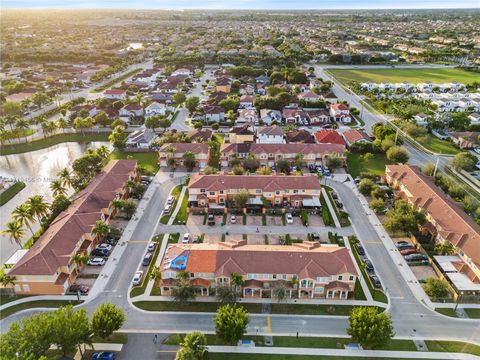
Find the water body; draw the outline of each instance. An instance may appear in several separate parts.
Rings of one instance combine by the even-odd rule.
[[[57,173],[64,168],[70,166],[73,161],[81,156],[89,148],[97,148],[103,145],[109,145],[109,142],[97,142],[83,143],[67,142],[39,150],[26,153],[0,156],[0,175],[5,177],[14,178],[23,181],[27,186],[7,203],[0,207],[0,229],[3,230],[7,222],[11,221],[10,213],[16,206],[21,204],[26,201],[29,197],[36,195],[42,195],[50,202],[53,197],[49,187],[51,182],[56,179]],[[10,243],[8,236],[0,235],[0,261],[2,265],[19,248],[18,245]],[[34,231],[38,228],[38,224],[31,224]],[[26,228],[26,236],[30,237],[30,231]]]

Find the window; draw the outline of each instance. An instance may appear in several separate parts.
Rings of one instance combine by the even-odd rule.
[[[270,279],[270,275],[268,274],[263,274],[263,279],[266,280]]]
[[[285,274],[282,275],[283,280],[287,280],[287,275]]]
[[[215,194],[215,192],[209,192],[209,195],[214,196]]]
[[[275,274],[273,274],[272,277],[273,280],[276,280],[277,279],[277,275]]]
[[[280,191],[276,191],[275,193],[276,195],[280,195]]]
[[[220,190],[220,194],[224,194],[224,191],[222,190]]]
[[[354,276],[351,275],[349,278],[350,281],[353,281],[354,280]]]
[[[315,289],[315,293],[322,293],[324,292],[324,288],[322,287],[316,287]]]
[[[194,273],[190,273],[190,278],[194,278]]]
[[[30,292],[30,288],[28,284],[23,284],[23,291],[26,292]]]
[[[262,192],[262,190],[260,189],[256,189],[256,193],[259,194],[263,193]]]
[[[206,192],[205,189],[200,189],[201,194],[202,193],[205,193]]]
[[[339,277],[338,275],[338,279],[340,282],[343,278],[343,277],[341,274]]]
[[[293,193],[296,194],[298,193],[298,190],[293,190]]]

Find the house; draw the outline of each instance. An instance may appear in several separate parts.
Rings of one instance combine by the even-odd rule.
[[[317,143],[332,144],[336,144],[345,145],[345,142],[342,137],[337,131],[333,130],[324,129],[315,133],[314,136]]]
[[[322,93],[321,96],[324,101],[331,104],[336,104],[338,100],[337,96],[333,93],[332,92],[328,92],[326,93]]]
[[[226,208],[233,205],[235,196],[238,192],[245,190],[249,192],[250,198],[247,205],[258,206],[263,206],[262,198],[269,202],[270,206],[284,206],[301,207],[306,200],[307,204],[314,202],[320,206],[319,198],[320,196],[320,183],[317,177],[312,175],[297,176],[267,175],[207,175],[193,174],[188,186],[189,192],[188,206],[191,208]]]
[[[352,119],[351,114],[350,116],[349,107],[346,105],[341,103],[339,104],[334,104],[330,105],[330,108],[329,112],[331,117],[336,121],[340,121],[343,123],[350,123]]]
[[[285,143],[284,136],[284,132],[282,128],[276,125],[272,125],[274,126],[260,127],[257,130],[257,137],[256,142],[262,144],[280,144]]]
[[[197,164],[201,169],[206,167],[208,161],[209,153],[209,149],[208,144],[204,143],[166,143],[161,146],[159,150],[159,163],[160,167],[170,166],[168,160],[170,158],[174,158],[176,166],[180,166],[183,165],[183,155],[188,152],[192,152],[195,156],[195,160]]]
[[[443,243],[447,242],[453,245],[458,256],[461,260],[461,266],[470,280],[480,284],[480,226],[456,203],[438,187],[434,184],[434,179],[423,174],[419,167],[407,165],[387,165],[385,175],[387,183],[394,187],[397,196],[407,201],[425,214],[427,221],[423,228],[432,235],[437,243]]]
[[[237,110],[238,114],[238,116],[236,120],[235,121],[236,125],[248,124],[251,125],[258,125],[259,121],[257,110],[254,108],[250,108],[244,109],[242,108]]]
[[[297,124],[305,122],[307,119],[307,115],[305,111],[301,108],[292,108],[284,107],[282,111],[282,116],[285,122],[289,124]]]
[[[196,129],[189,131],[187,134],[188,138],[193,142],[200,143],[207,143],[212,137],[213,132],[209,129]]]
[[[225,112],[223,108],[219,106],[215,105],[208,105],[203,107],[203,111],[205,116],[205,120],[209,122],[221,122],[225,120]]]
[[[416,114],[418,115],[413,116],[413,120],[415,120],[416,124],[421,126],[425,126],[428,125],[428,120],[429,116],[423,113]]]
[[[267,125],[271,125],[274,120],[278,123],[280,123],[282,119],[282,114],[281,112],[277,110],[265,109],[261,109],[260,112],[260,118],[266,126]]]
[[[77,254],[90,254],[100,240],[100,236],[91,233],[97,221],[101,220],[108,224],[116,214],[117,210],[113,204],[114,200],[128,197],[128,188],[125,187],[125,183],[130,180],[137,180],[139,176],[136,170],[136,160],[111,160],[90,183],[86,188],[75,195],[69,207],[57,216],[51,224],[26,253],[10,268],[4,270],[8,275],[15,276],[15,293],[23,295],[63,295],[75,281],[82,267],[77,264],[74,259]]]
[[[193,74],[193,73],[190,69],[186,68],[181,68],[177,69],[173,72],[171,74],[172,77],[183,76],[187,77],[191,77]]]
[[[119,110],[119,114],[120,118],[125,119],[130,119],[134,118],[143,117],[144,113],[144,110],[142,106],[135,104],[128,104],[123,107]]]
[[[346,299],[353,295],[358,274],[347,248],[332,246],[322,246],[316,242],[305,242],[282,246],[274,245],[248,245],[244,239],[213,244],[176,244],[168,246],[161,264],[161,280],[159,285],[162,296],[172,296],[172,289],[176,284],[179,271],[183,271],[189,274],[190,282],[198,296],[215,296],[217,287],[230,286],[232,272],[242,277],[243,283],[240,288],[240,296],[246,298],[275,298],[274,289],[280,286],[286,288],[287,298],[309,299],[313,298]]]
[[[166,103],[162,103],[154,101],[145,108],[145,116],[147,117],[151,117],[159,115],[164,116],[165,116],[167,111],[167,107]]]
[[[253,100],[254,100],[253,96],[249,95],[244,95],[240,97],[239,107],[242,108],[253,108]]]
[[[249,124],[241,126],[235,127],[230,129],[229,136],[229,142],[232,144],[237,144],[249,142],[251,143],[254,142],[255,133],[251,128]]]
[[[480,125],[480,114],[476,113],[473,113],[468,116],[468,117],[470,121],[470,125]]]
[[[467,132],[454,132],[450,134],[450,137],[454,143],[460,147],[462,149],[469,149],[474,148],[479,146],[478,137],[480,136],[480,132],[474,132],[471,131]]]
[[[112,100],[122,100],[126,99],[126,90],[120,89],[111,89],[104,91],[103,96],[104,94],[104,98]]]
[[[331,118],[329,112],[325,109],[304,109],[308,123],[311,126],[322,126],[330,123]]]
[[[310,91],[305,91],[307,92],[302,92],[297,95],[297,97],[300,101],[301,100],[308,102],[316,102],[320,100],[321,99],[320,95],[318,95]]]
[[[69,110],[67,111],[67,115],[70,119],[73,116],[79,116],[79,112],[86,111],[88,115],[86,116],[91,117],[95,117],[98,113],[98,111],[95,105],[91,104],[87,104],[83,105],[77,105],[73,107]]]
[[[217,78],[215,82],[215,92],[220,92],[228,94],[231,90],[231,84],[232,80],[228,77],[227,76],[223,76],[218,78]]]
[[[142,129],[136,130],[128,134],[125,145],[129,149],[149,149],[151,142],[158,136],[150,129],[144,128]]]
[[[241,84],[239,88],[239,93],[242,95],[253,95],[255,92],[256,88],[254,85],[250,84]]]
[[[298,130],[298,129],[286,133],[285,135],[285,139],[287,143],[315,143],[314,137],[312,135],[309,131],[305,130]]]
[[[345,141],[345,142],[349,148],[350,147],[355,144],[358,143],[371,143],[372,141],[370,137],[364,132],[355,129],[351,129],[342,133],[342,136]]]

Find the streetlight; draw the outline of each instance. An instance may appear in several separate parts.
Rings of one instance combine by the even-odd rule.
[[[461,291],[459,296],[457,298],[454,310],[456,313],[457,308],[462,296],[463,296],[464,292],[462,291]]]

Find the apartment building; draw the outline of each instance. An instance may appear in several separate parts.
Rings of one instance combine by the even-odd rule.
[[[166,143],[161,146],[159,150],[159,163],[160,167],[164,167],[169,166],[168,159],[173,157],[177,166],[182,166],[183,162],[183,157],[185,153],[190,152],[194,154],[197,165],[201,168],[203,168],[207,165],[209,153],[209,149],[208,144],[204,143]]]
[[[181,271],[187,273],[191,283],[194,287],[198,296],[214,296],[218,287],[231,285],[231,276],[233,272],[243,278],[243,284],[240,288],[242,297],[249,298],[275,298],[275,288],[280,287],[286,288],[287,298],[311,299],[313,298],[346,299],[353,294],[356,280],[358,275],[350,255],[346,248],[333,245],[322,246],[318,243],[306,241],[289,246],[267,245],[247,245],[246,240],[211,244],[180,244],[170,245],[167,249],[161,263],[162,279],[160,283],[161,296],[172,296],[172,288],[176,285],[178,276]]]

